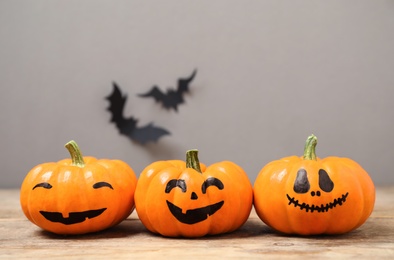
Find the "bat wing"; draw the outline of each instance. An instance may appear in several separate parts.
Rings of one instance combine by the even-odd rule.
[[[137,96],[144,97],[152,97],[154,98],[156,102],[161,103],[162,106],[167,109],[173,108],[173,109],[177,110],[177,105],[183,101],[179,102],[178,99],[181,98],[181,95],[177,94],[177,92],[173,90],[168,90],[167,93],[163,93],[157,86],[154,86],[150,91],[144,94],[140,94]]]
[[[133,138],[133,133],[135,132],[137,125],[137,120],[131,117],[131,118],[124,120],[117,124],[117,127],[120,133],[126,136],[131,139]]]
[[[131,139],[131,135],[136,128],[137,120],[132,117],[126,119],[123,115],[123,113],[127,97],[125,94],[124,96],[118,86],[114,81],[113,86],[113,91],[106,99],[111,103],[107,110],[111,112],[111,122],[115,123],[116,126],[120,133],[127,136]]]
[[[174,89],[170,89],[165,93],[164,93],[156,86],[155,86],[148,92],[144,94],[139,94],[140,97],[152,97],[156,100],[154,101],[161,103],[164,108],[169,109],[173,109],[178,112],[177,106],[183,103],[184,103],[183,94],[184,93],[189,91],[189,85],[190,83],[194,78],[197,72],[196,68],[190,77],[186,78],[180,78],[178,81],[178,85],[176,90]]]
[[[111,122],[112,122],[116,123],[121,121],[124,120],[123,113],[123,111],[127,97],[127,96],[122,95],[121,91],[115,82],[113,84],[113,92],[107,97],[106,98],[110,103],[110,105],[107,110],[110,111],[112,117],[111,118]]]
[[[195,69],[192,74],[189,78],[180,78],[178,81],[177,89],[177,93],[182,96],[183,94],[184,93],[189,91],[189,85],[190,83],[194,78],[197,72],[197,70]]]
[[[165,135],[170,135],[170,132],[165,129],[155,126],[151,123],[141,128],[137,127],[138,120],[132,117],[126,118],[123,116],[123,112],[127,97],[123,95],[120,89],[115,82],[113,85],[113,92],[105,99],[109,100],[110,104],[108,110],[112,113],[111,122],[115,122],[116,126],[121,134],[127,136],[128,138],[141,144],[144,144],[151,141],[155,142],[161,137]],[[154,87],[150,92],[155,91]],[[161,91],[156,88],[159,92]],[[144,94],[146,95],[150,93]]]
[[[156,102],[161,102],[165,99],[166,95],[156,86],[154,86],[150,91],[144,94],[138,94],[138,96],[143,97],[152,97],[154,98]]]
[[[143,145],[147,143],[148,142],[157,142],[159,138],[165,135],[170,135],[170,132],[163,128],[154,126],[153,123],[149,123],[149,124],[140,128],[136,128],[131,135],[131,139]]]

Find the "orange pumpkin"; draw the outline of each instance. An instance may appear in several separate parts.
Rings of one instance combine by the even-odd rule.
[[[186,156],[186,162],[178,160],[160,161],[153,163],[145,168],[141,174],[137,186],[135,196],[136,210],[141,221],[147,229],[152,232],[171,237],[200,237],[206,235],[220,234],[236,230],[246,221],[251,211],[253,195],[252,186],[245,172],[237,165],[228,161],[220,162],[207,167],[199,162],[196,150],[189,150]]]
[[[259,173],[254,184],[254,205],[259,218],[269,226],[283,233],[305,235],[328,234],[339,234],[348,232],[357,228],[365,222],[373,210],[375,198],[375,187],[367,172],[356,162],[348,158],[330,157],[322,159],[316,157],[315,150],[317,139],[313,134],[307,139],[303,157],[292,156],[268,163]]]
[[[65,159],[58,162],[51,162],[38,165],[29,172],[22,183],[20,194],[20,201],[23,212],[30,221],[45,230],[59,234],[81,234],[103,230],[119,223],[130,215],[134,207],[134,194],[137,181],[135,173],[125,162],[118,160],[97,159],[93,157],[83,157],[75,141],[71,141],[65,145],[70,153],[72,159]]]

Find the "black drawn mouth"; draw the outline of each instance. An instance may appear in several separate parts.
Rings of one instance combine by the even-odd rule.
[[[311,213],[315,211],[320,212],[328,212],[328,210],[332,209],[339,205],[340,207],[345,202],[347,198],[349,193],[347,192],[347,193],[342,195],[341,197],[334,199],[334,201],[324,204],[318,205],[302,203],[302,204],[297,200],[295,200],[295,197],[290,197],[287,193],[286,195],[289,201],[288,205],[294,205],[294,207],[298,207],[302,210],[304,210],[307,212],[311,211]]]
[[[69,225],[83,222],[87,219],[90,219],[98,216],[102,214],[106,209],[107,208],[103,208],[101,209],[95,210],[91,210],[80,212],[71,212],[69,213],[69,217],[65,218],[63,217],[62,213],[58,212],[54,212],[40,211],[41,214],[48,220],[52,222],[56,222],[61,223],[65,225]]]
[[[187,224],[194,224],[205,220],[210,216],[212,215],[222,207],[225,201],[221,201],[217,203],[200,208],[188,210],[187,209],[186,213],[182,213],[182,209],[176,206],[167,200],[167,204],[170,211],[175,218],[182,223]]]

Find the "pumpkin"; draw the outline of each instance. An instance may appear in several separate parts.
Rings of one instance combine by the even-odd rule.
[[[234,231],[244,224],[248,217],[252,208],[253,192],[252,186],[246,174],[241,167],[230,161],[225,161],[213,164],[208,167],[198,161],[198,150],[191,150],[186,152],[186,162],[179,160],[158,161],[151,164],[144,169],[139,178],[135,195],[136,212],[144,226],[153,233],[157,233],[169,237],[200,237],[206,235],[214,235]]]
[[[358,164],[349,158],[329,157],[321,159],[316,156],[315,149],[317,142],[316,136],[312,135],[306,141],[303,157],[293,156],[287,157],[268,163],[259,173],[254,184],[254,205],[256,212],[263,222],[274,229],[283,233],[305,235],[332,234],[342,234],[355,229],[365,222],[373,210],[375,198],[375,187],[368,173]]]
[[[21,186],[20,195],[20,203],[25,216],[33,223],[45,230],[59,234],[83,234],[103,230],[119,223],[130,215],[134,207],[134,195],[137,179],[133,170],[124,161],[104,159],[99,160],[93,157],[83,157],[78,146],[73,140],[65,145],[71,155],[71,159],[66,159],[56,162],[43,163],[33,168],[26,176]]]

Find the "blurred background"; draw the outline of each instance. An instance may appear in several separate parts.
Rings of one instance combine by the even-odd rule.
[[[224,160],[230,160],[240,165],[248,174],[252,183],[263,166],[269,162],[290,155],[302,155],[306,138],[313,133],[318,137],[317,156],[322,157],[333,156],[348,157],[356,161],[369,173],[376,185],[394,184],[394,175],[392,167],[394,140],[394,1],[375,1],[361,0],[339,1],[217,0],[183,1],[179,0],[153,1],[88,0],[42,1],[1,0],[0,5],[0,121],[1,157],[0,188],[19,188],[27,172],[37,164],[64,159],[70,156],[63,145],[71,139],[77,141],[84,155],[123,160],[133,168],[138,176],[147,165],[157,160],[184,159],[186,150],[193,148],[199,149],[200,161],[209,164]],[[104,98],[111,94],[114,81],[128,97],[123,115],[138,118],[140,127],[151,122],[170,131],[171,135],[162,137],[158,142],[140,145],[119,134],[114,124],[110,123],[109,102]],[[152,99],[144,99],[137,96],[157,84],[161,89],[176,88],[177,78],[189,76],[194,69],[198,70],[183,104],[178,107],[178,112],[164,109]]]

